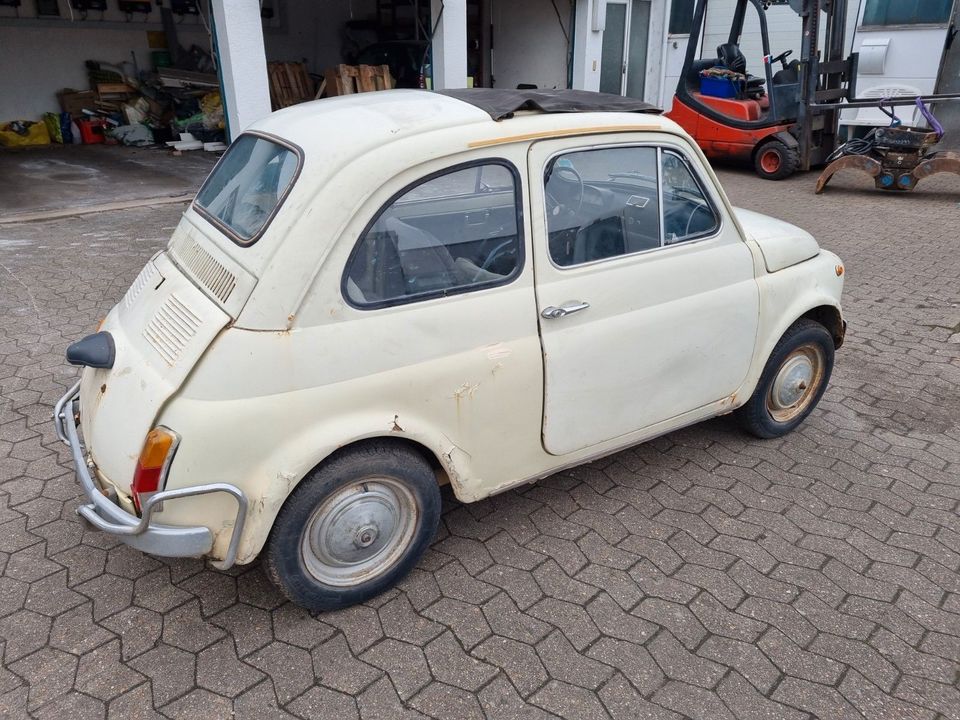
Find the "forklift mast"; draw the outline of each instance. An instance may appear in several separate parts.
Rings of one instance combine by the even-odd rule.
[[[791,7],[800,14],[802,21],[802,33],[800,83],[800,108],[795,132],[800,146],[800,169],[805,171],[816,165],[824,163],[838,145],[840,109],[837,105],[842,100],[850,101],[856,99],[856,83],[859,54],[855,53],[844,59],[847,4],[846,0],[790,0]],[[826,13],[824,57],[822,59],[819,46],[821,11]],[[834,107],[817,107],[826,102]]]

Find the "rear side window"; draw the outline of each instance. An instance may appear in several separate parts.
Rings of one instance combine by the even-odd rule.
[[[236,139],[206,181],[197,196],[196,205],[202,214],[217,225],[240,244],[252,244],[261,234],[288,192],[298,172],[300,159],[293,149],[263,137],[247,134]]]
[[[518,274],[523,260],[520,214],[519,187],[516,170],[502,160],[456,167],[430,176],[408,187],[381,209],[359,240],[348,261],[343,280],[343,293],[351,305],[362,308],[375,308],[487,288],[508,282]]]

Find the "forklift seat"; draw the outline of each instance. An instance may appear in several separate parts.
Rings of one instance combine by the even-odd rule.
[[[746,79],[745,95],[749,98],[755,99],[764,94],[764,78],[750,75],[746,70],[746,59],[736,43],[724,43],[717,47],[718,62],[729,70],[745,75]]]
[[[717,54],[721,64],[730,70],[736,72],[746,75],[746,59],[737,44],[733,43],[724,43],[717,47]]]

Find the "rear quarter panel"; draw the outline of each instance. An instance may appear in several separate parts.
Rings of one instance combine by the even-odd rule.
[[[346,304],[341,294],[341,279],[347,259],[368,221],[395,192],[416,179],[441,168],[485,157],[508,159],[522,170],[526,147],[469,152],[412,166],[371,194],[333,242],[318,269],[303,268],[297,276],[315,275],[289,329],[260,331],[232,327],[219,335],[161,419],[182,437],[167,488],[219,481],[234,483],[246,493],[251,507],[237,561],[248,562],[260,551],[282,502],[310,471],[342,445],[370,437],[401,437],[425,446],[438,461],[460,500],[475,500],[540,472],[545,459],[540,440],[542,409],[542,367],[528,218],[522,218],[526,261],[518,277],[503,286],[373,310],[359,310]],[[206,524],[216,532],[213,556],[221,556],[228,541],[235,507],[222,497],[208,496],[164,508],[160,521]],[[302,221],[308,224],[324,212],[323,197],[317,197],[318,207]],[[521,174],[523,204],[528,194]]]

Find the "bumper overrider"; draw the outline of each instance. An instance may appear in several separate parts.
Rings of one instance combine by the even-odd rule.
[[[77,477],[89,503],[79,505],[77,512],[81,519],[94,528],[114,536],[122,542],[134,548],[154,555],[172,557],[200,557],[208,554],[213,546],[213,535],[208,527],[179,527],[151,523],[152,514],[165,501],[213,493],[223,493],[233,496],[237,503],[237,511],[230,540],[225,557],[212,563],[217,569],[227,569],[234,564],[247,512],[247,497],[238,487],[227,483],[215,483],[156,492],[144,499],[140,518],[126,511],[101,492],[91,474],[92,462],[88,463],[85,450],[78,432],[80,417],[77,401],[81,385],[78,381],[57,403],[54,410],[54,424],[58,437],[70,448]]]

